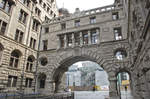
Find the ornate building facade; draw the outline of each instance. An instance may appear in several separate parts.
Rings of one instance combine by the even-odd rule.
[[[107,72],[110,85],[109,88],[109,93],[110,99],[119,99],[120,95],[117,89],[117,74],[120,72],[127,72],[130,77],[130,81],[131,91],[134,99],[149,99],[150,95],[150,50],[149,52],[150,46],[150,0],[115,0],[114,4],[109,6],[93,9],[85,11],[78,11],[70,16],[62,17],[55,18],[44,23],[42,33],[39,60],[40,60],[40,64],[38,68],[38,80],[40,86],[44,81],[44,86],[38,87],[38,91],[43,93],[50,92],[59,92],[61,86],[61,82],[62,74],[67,71],[68,67],[74,63],[80,61],[84,61],[88,60],[93,61],[100,65]],[[40,76],[46,77],[41,80]]]
[[[58,16],[58,13],[55,0],[0,0],[0,90],[10,91],[14,91],[25,90],[25,92],[29,92],[28,91],[32,92],[34,88],[35,84],[35,74],[37,69],[36,67],[37,53],[39,44],[39,40],[41,28],[41,24],[42,24],[44,20],[47,20],[52,18]]]

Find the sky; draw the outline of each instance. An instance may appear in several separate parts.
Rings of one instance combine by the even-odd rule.
[[[58,8],[62,8],[63,7],[68,9],[70,13],[73,13],[75,10],[75,8],[80,8],[81,12],[82,10],[86,10],[91,9],[104,6],[108,5],[113,4],[114,0],[56,0]]]

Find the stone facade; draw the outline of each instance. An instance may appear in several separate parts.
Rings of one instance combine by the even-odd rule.
[[[133,94],[135,99],[149,99],[150,95],[150,59],[149,61],[150,53],[150,16],[150,1],[148,0],[141,1],[139,0],[136,1],[134,0],[129,2],[130,6],[129,15],[129,43],[131,47],[130,50],[131,60],[130,65],[131,63],[131,68],[130,68],[132,72],[131,73],[132,80],[133,86],[132,85]]]
[[[123,6],[123,2],[121,3],[117,3],[113,5],[98,8],[85,11],[77,12],[66,17],[60,17],[47,21],[43,25],[40,47],[40,57],[39,55],[40,64],[38,68],[38,73],[39,77],[38,80],[39,82],[38,91],[47,94],[51,92],[58,92],[62,89],[61,79],[63,74],[67,71],[69,66],[79,61],[92,61],[98,64],[107,72],[110,85],[110,95],[111,99],[118,99],[119,97],[117,91],[117,87],[116,85],[118,72],[125,70],[126,71],[130,70],[130,57],[129,53],[130,51],[130,47],[128,43],[127,28],[127,14],[125,13],[127,9]],[[45,88],[39,85],[43,83],[40,77],[42,75],[46,75],[45,84]],[[117,58],[117,52],[121,53],[120,58]]]
[[[54,16],[58,16],[58,12],[56,6],[56,1],[54,0],[4,0],[0,0],[0,52],[0,89],[3,91],[9,91],[11,90],[16,91],[21,90],[25,90],[25,92],[29,92],[33,91],[35,84],[35,79],[34,81],[36,70],[36,66],[37,54],[40,32],[41,30],[41,26],[42,22],[47,18],[45,16],[50,19],[54,17]],[[44,4],[46,4],[46,5],[44,9]],[[39,2],[42,1],[41,3]],[[19,86],[24,86],[22,87]]]

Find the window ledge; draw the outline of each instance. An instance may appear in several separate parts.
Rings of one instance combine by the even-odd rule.
[[[18,19],[18,22],[25,26],[27,25]]]
[[[14,67],[10,67],[9,65],[8,69],[17,70],[18,71],[19,70],[20,72],[20,69]]]
[[[9,16],[10,16],[10,13],[7,13],[4,9],[0,8],[0,12],[1,11]]]

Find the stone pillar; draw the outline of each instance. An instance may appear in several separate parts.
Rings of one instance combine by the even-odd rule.
[[[72,33],[72,47],[76,46],[75,45],[75,40],[74,33]]]
[[[80,33],[80,46],[84,45],[83,44],[83,36],[81,31]]]
[[[100,33],[99,29],[96,29],[97,37],[97,44],[101,43],[100,42]]]
[[[60,49],[61,47],[60,35],[59,37],[58,35],[57,40],[58,44],[57,49]]]
[[[64,38],[64,44],[65,42],[64,47],[65,48],[67,48],[67,35],[65,33]]]
[[[115,77],[111,78],[109,80],[110,83],[109,88],[109,93],[110,99],[119,99],[119,95],[117,93],[117,78]]]
[[[91,45],[91,33],[89,29],[88,32],[88,45]]]
[[[56,85],[56,92],[58,93],[60,93],[64,92],[64,88],[62,82],[60,81],[58,81]]]

